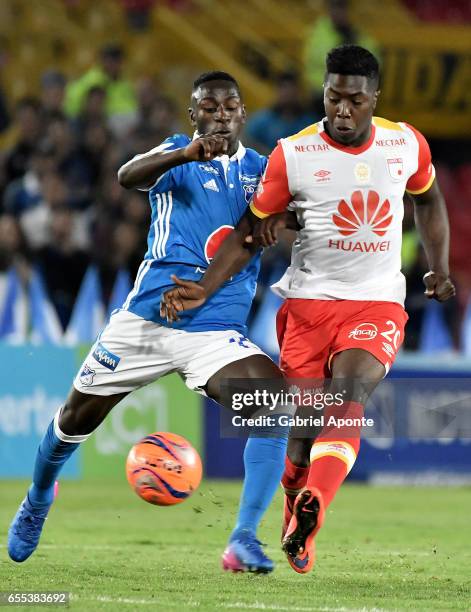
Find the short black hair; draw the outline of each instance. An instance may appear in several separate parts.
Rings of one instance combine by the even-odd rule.
[[[203,73],[195,79],[192,90],[193,92],[197,90],[199,86],[207,82],[214,81],[228,81],[234,84],[238,92],[240,93],[239,85],[237,81],[233,76],[226,72],[222,71],[211,71]]]
[[[377,85],[379,81],[379,63],[375,56],[369,51],[361,46],[349,44],[345,44],[334,48],[327,54],[326,61],[326,74],[358,75],[366,77]]]

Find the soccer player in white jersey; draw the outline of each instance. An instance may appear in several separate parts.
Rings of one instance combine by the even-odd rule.
[[[266,158],[243,146],[239,139],[246,115],[238,84],[231,75],[219,71],[202,74],[193,84],[189,116],[195,135],[176,134],[148,153],[136,156],[120,169],[118,177],[122,186],[147,190],[152,211],[147,250],[132,290],[122,308],[115,312],[87,356],[75,379],[68,398],[49,426],[37,452],[32,484],[10,527],[8,545],[9,557],[18,562],[24,562],[37,548],[44,522],[54,498],[54,482],[65,462],[99,425],[114,406],[129,393],[171,372],[178,372],[189,387],[223,403],[221,383],[228,379],[276,379],[282,384],[282,372],[263,352],[246,338],[246,321],[255,292],[260,252],[215,295],[205,308],[184,315],[174,330],[159,313],[162,292],[173,285],[172,275],[177,274],[198,280],[228,232],[241,218],[266,166]],[[274,564],[264,553],[256,536],[257,528],[277,488],[283,469],[287,440],[287,428],[280,427],[277,432],[252,431],[244,451],[245,480],[237,522],[223,557],[223,569],[234,571],[271,572]]]
[[[170,319],[182,310],[202,304],[213,291],[239,268],[238,254],[245,240],[259,240],[264,247],[275,243],[279,229],[286,226],[286,215],[278,217],[288,209],[296,214],[299,230],[293,247],[291,265],[273,289],[286,299],[277,316],[281,368],[289,378],[330,379],[330,391],[343,393],[342,406],[324,408],[324,424],[331,416],[352,418],[360,424],[368,395],[389,370],[402,343],[407,316],[404,308],[405,280],[401,272],[401,239],[404,191],[408,192],[414,200],[416,222],[431,270],[424,277],[427,296],[444,302],[456,292],[448,274],[449,230],[445,204],[436,179],[429,147],[424,137],[410,125],[373,116],[378,96],[379,73],[377,60],[368,50],[351,44],[333,49],[327,56],[324,92],[326,118],[293,136],[280,141],[270,156],[268,167],[245,217],[219,252],[200,283],[188,283],[172,290],[163,298]],[[314,537],[323,523],[325,512],[354,463],[360,447],[360,426],[341,428],[327,425],[312,440],[290,438],[282,483],[285,490],[283,546],[293,570],[304,574],[312,568],[315,556]]]

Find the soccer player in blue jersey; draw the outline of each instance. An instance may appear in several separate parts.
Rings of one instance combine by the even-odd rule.
[[[55,481],[64,463],[101,423],[111,409],[130,392],[171,372],[178,372],[191,389],[205,393],[217,401],[221,399],[221,381],[232,378],[283,379],[280,370],[261,350],[246,338],[246,320],[255,291],[260,255],[256,256],[200,309],[183,313],[179,321],[171,326],[159,314],[162,293],[174,285],[173,275],[196,281],[200,279],[221,242],[241,218],[266,166],[266,159],[253,150],[244,148],[239,139],[246,115],[237,81],[227,73],[213,72],[201,75],[194,83],[189,113],[191,124],[196,131],[193,138],[180,134],[171,137],[150,152],[137,156],[120,168],[118,178],[123,187],[147,190],[152,210],[147,252],[137,274],[134,286],[122,308],[115,312],[91,349],[75,379],[69,396],[50,424],[37,452],[32,483],[10,527],[8,541],[9,556],[18,563],[26,560],[37,547],[44,522],[53,501]],[[279,436],[249,436],[244,453],[245,477],[237,523],[223,557],[224,569],[261,572],[271,572],[274,564],[264,553],[256,536],[257,527],[274,494],[283,471],[287,432]]]

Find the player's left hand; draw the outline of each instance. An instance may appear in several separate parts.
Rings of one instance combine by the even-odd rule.
[[[201,306],[207,300],[206,292],[203,286],[196,282],[181,279],[175,275],[172,275],[171,278],[178,286],[165,292],[162,296],[160,308],[160,316],[166,319],[169,324],[179,320],[178,313],[179,312]]]
[[[435,299],[440,302],[444,302],[452,297],[457,293],[454,285],[450,278],[447,276],[436,273],[431,270],[424,275],[423,279],[426,289],[424,293],[430,299]]]

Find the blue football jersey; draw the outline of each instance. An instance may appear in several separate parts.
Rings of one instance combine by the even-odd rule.
[[[160,316],[159,312],[162,293],[174,285],[171,279],[172,273],[184,279],[197,281],[201,278],[221,243],[242,217],[266,167],[267,159],[256,152],[239,144],[238,151],[230,158],[223,156],[207,162],[190,162],[171,169],[161,176],[149,192],[149,199],[152,211],[151,224],[148,236],[148,249],[138,271],[134,286],[122,307],[146,319],[164,325],[169,325]],[[180,321],[173,323],[171,327],[188,331],[203,331],[233,329],[246,334],[246,322],[255,292],[261,256],[257,254],[246,267],[222,286],[202,307],[179,313]],[[178,134],[169,138],[153,151],[169,151],[187,146],[191,141],[187,135]]]

